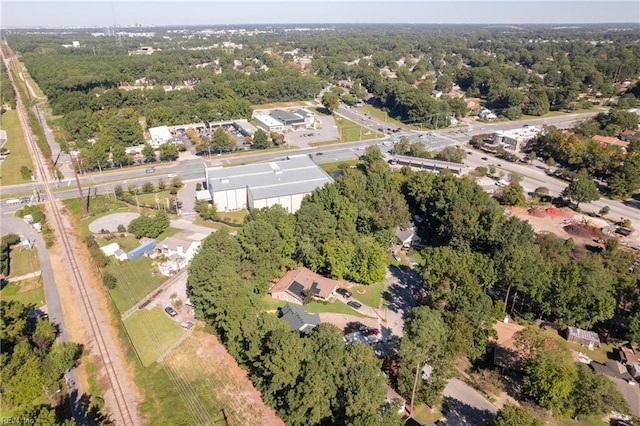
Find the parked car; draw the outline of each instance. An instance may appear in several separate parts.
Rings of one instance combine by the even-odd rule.
[[[352,296],[352,293],[346,289],[342,288],[337,288],[336,291],[336,293],[341,294],[344,298],[348,298]]]
[[[178,313],[170,306],[166,306],[164,310],[170,317],[174,317],[178,315]]]
[[[362,335],[367,337],[370,336],[378,335],[380,332],[380,330],[376,328],[366,328],[362,330],[361,331]]]
[[[351,300],[353,301],[346,302],[348,303],[346,304],[355,309],[359,309],[362,305],[358,302]]]
[[[481,157],[482,160],[486,161],[489,159],[486,157]]]

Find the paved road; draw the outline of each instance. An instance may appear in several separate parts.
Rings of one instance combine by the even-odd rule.
[[[47,312],[50,320],[58,330],[58,338],[63,342],[69,342],[69,339],[59,296],[55,282],[55,278],[46,246],[41,234],[37,232],[29,225],[21,219],[12,215],[8,215],[4,211],[0,223],[0,234],[17,233],[25,236],[36,243],[34,246],[38,252],[42,279],[43,283],[46,303],[45,311]],[[73,413],[77,424],[86,424],[85,412],[81,408],[81,399],[80,390],[77,385],[78,381],[77,371],[74,369],[64,374],[69,387],[70,402],[73,408]]]
[[[498,409],[484,398],[481,394],[474,389],[458,379],[450,379],[447,384],[443,392],[444,398],[443,404],[446,404],[448,410],[446,414],[447,424],[453,426],[475,426],[484,424],[493,418]]]

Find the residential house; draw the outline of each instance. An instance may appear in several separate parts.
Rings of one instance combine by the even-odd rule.
[[[402,247],[409,248],[421,243],[422,240],[416,233],[415,227],[411,227],[404,229],[400,228],[396,228],[395,233],[397,239],[399,243]]]
[[[270,289],[269,294],[276,299],[298,304],[303,304],[305,293],[308,292],[315,298],[323,300],[328,299],[337,286],[338,282],[318,274],[306,268],[302,267],[288,272]]]
[[[592,140],[602,146],[607,145],[617,146],[625,150],[629,144],[629,142],[617,138],[598,135],[592,136]]]
[[[320,319],[318,314],[311,314],[307,313],[305,308],[294,306],[288,303],[281,309],[281,319],[289,325],[291,331],[298,331],[302,334],[309,335],[316,326],[320,324]]]
[[[101,247],[100,246],[100,250],[107,256],[111,256],[115,257],[118,261],[123,261],[128,259],[127,253],[121,248],[117,242],[114,242]]]
[[[481,108],[479,114],[478,114],[481,119],[489,120],[493,120],[497,119],[497,115],[490,110],[486,108]]]
[[[640,131],[636,130],[625,130],[621,133],[620,138],[621,140],[626,142],[630,142],[634,139],[640,139]]]

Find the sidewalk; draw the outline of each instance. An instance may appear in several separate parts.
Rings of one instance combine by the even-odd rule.
[[[41,271],[38,271],[31,273],[20,276],[8,278],[7,281],[10,282],[15,282],[20,281],[31,278],[36,277],[41,275]]]

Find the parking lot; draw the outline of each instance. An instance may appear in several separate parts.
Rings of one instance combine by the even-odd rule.
[[[306,148],[312,146],[311,144],[322,142],[334,141],[340,138],[339,132],[333,117],[328,116],[316,117],[316,121],[320,123],[319,128],[310,130],[306,129],[285,133],[285,142],[291,145],[301,148]]]

